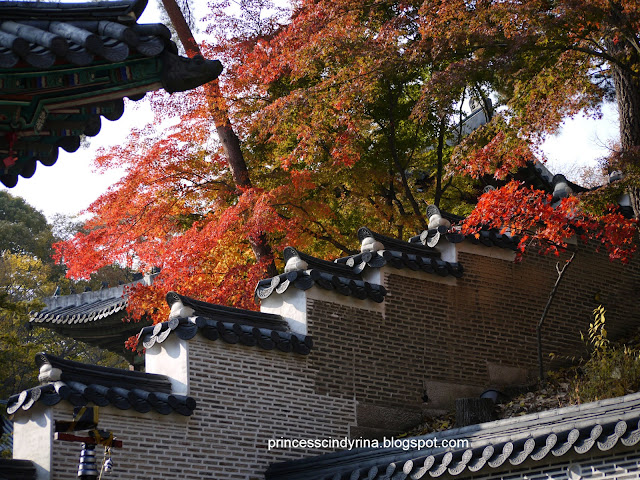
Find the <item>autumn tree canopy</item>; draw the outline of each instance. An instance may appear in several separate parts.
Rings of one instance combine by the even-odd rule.
[[[355,231],[362,225],[402,238],[425,228],[425,203],[435,203],[454,213],[469,214],[479,195],[487,174],[501,180],[536,156],[535,147],[545,134],[556,132],[563,119],[584,110],[595,114],[602,99],[616,97],[620,105],[622,138],[616,166],[629,174],[617,189],[630,188],[636,163],[638,109],[640,12],[636,2],[580,1],[411,1],[301,0],[289,11],[264,0],[242,2],[242,11],[229,13],[226,0],[211,2],[206,41],[199,46],[206,57],[222,59],[225,69],[220,86],[232,127],[238,135],[250,182],[239,181],[214,132],[219,129],[217,86],[176,95],[152,94],[157,121],[130,134],[129,143],[103,152],[95,161],[100,168],[125,167],[127,174],[88,209],[92,216],[81,233],[56,247],[73,276],[82,277],[102,266],[117,262],[145,270],[156,265],[163,269],[155,288],[137,293],[131,303],[136,312],[156,312],[158,320],[166,318],[159,298],[170,288],[214,302],[253,308],[251,290],[264,275],[270,259],[256,261],[255,245],[262,237],[276,253],[289,244],[323,257],[351,253]],[[560,248],[566,234],[578,233],[611,244],[615,240],[613,256],[624,257],[630,252],[633,226],[618,214],[604,209],[587,213],[578,199],[569,199],[559,208],[551,208],[547,194],[512,183],[485,196],[469,224],[505,227]],[[488,123],[462,140],[462,132],[470,101],[482,108]],[[604,222],[616,222],[616,238],[602,228]]]
[[[603,100],[616,99],[620,118],[620,141],[605,166],[609,171],[620,170],[625,174],[624,179],[610,189],[608,199],[612,204],[623,191],[629,192],[636,220],[640,214],[638,191],[638,169],[640,163],[640,6],[637,1],[565,0],[553,1],[536,0],[532,1],[425,2],[421,8],[425,51],[436,61],[442,61],[443,68],[425,90],[437,89],[445,85],[464,83],[470,75],[490,85],[506,109],[455,153],[458,169],[477,175],[493,173],[503,176],[531,158],[522,142],[535,146],[545,134],[556,132],[564,119],[583,111],[596,115]],[[542,221],[542,228],[533,228],[534,236],[555,243],[562,227],[565,233],[590,232],[606,244],[615,245],[611,250],[612,257],[625,258],[634,248],[631,242],[632,226],[613,211],[600,218],[602,210],[576,217],[575,205],[558,218],[559,208],[545,216],[542,208],[535,208],[526,214],[514,208],[514,185],[505,190],[491,193],[474,213],[476,224],[496,226],[509,214],[530,225]],[[520,186],[517,195],[540,205],[549,200],[540,192],[525,193]],[[610,231],[585,229],[584,221],[594,227],[612,224]],[[547,235],[549,225],[555,233]],[[504,215],[494,215],[501,208]]]

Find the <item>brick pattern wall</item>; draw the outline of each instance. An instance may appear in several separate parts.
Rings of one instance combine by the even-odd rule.
[[[191,394],[198,399],[198,415],[192,416],[194,430],[213,433],[209,438],[199,436],[193,439],[192,447],[207,452],[210,465],[220,465],[217,475],[209,477],[230,479],[261,478],[269,463],[321,453],[321,450],[296,450],[280,449],[268,451],[269,439],[309,439],[348,436],[350,424],[354,422],[355,405],[352,398],[336,398],[316,393],[313,381],[312,366],[308,356],[304,356],[203,340],[191,341],[189,345],[191,362],[190,367]]]
[[[115,466],[110,475],[101,477],[116,480],[140,480],[178,478],[184,473],[184,478],[196,478],[196,470],[202,472],[204,459],[194,465],[194,461],[191,449],[187,447],[189,441],[190,431],[188,421],[175,414],[166,416],[152,413],[143,415],[122,411],[109,407],[101,407],[99,428],[113,432],[117,438],[123,441],[125,448],[112,450],[112,460]],[[52,461],[52,480],[69,480],[77,477],[81,447],[79,443],[54,441]],[[55,406],[54,415],[55,420],[71,420],[73,407],[64,402]],[[96,446],[96,458],[99,473],[104,454],[104,447]]]
[[[354,423],[355,404],[351,398],[335,398],[315,393],[309,358],[298,355],[209,341],[199,335],[189,341],[190,359],[190,395],[196,398],[198,406],[193,415],[187,419],[179,415],[135,414],[108,409],[101,410],[100,427],[114,431],[124,442],[124,449],[113,451],[114,471],[108,478],[134,480],[180,478],[185,480],[220,479],[261,479],[269,463],[323,453],[316,449],[268,449],[268,440],[281,438],[292,439],[339,438],[348,436],[350,424]],[[60,444],[54,447],[54,480],[76,478],[80,448],[78,444]],[[71,415],[72,407],[67,404],[58,407],[57,418]],[[103,453],[98,449],[97,455],[100,460]]]
[[[266,444],[270,439],[289,438],[304,439],[355,436],[375,426],[371,421],[387,422],[387,432],[397,433],[399,423],[412,421],[411,413],[425,410],[422,394],[426,381],[470,386],[480,391],[491,382],[489,364],[536,371],[535,326],[556,277],[554,258],[531,255],[521,264],[466,252],[458,256],[466,271],[462,278],[447,283],[432,275],[407,275],[388,267],[384,283],[389,292],[382,311],[373,311],[354,298],[350,305],[307,299],[308,330],[316,343],[309,357],[209,341],[199,336],[189,341],[190,361],[190,394],[196,398],[199,405],[193,417],[140,415],[114,411],[100,426],[117,432],[125,443],[125,452],[114,451],[115,470],[110,478],[145,479],[178,476],[185,479],[260,479],[268,464],[321,452],[283,449],[269,451]],[[607,309],[608,330],[615,336],[639,321],[636,300],[640,286],[638,262],[625,268],[589,251],[580,251],[563,282],[544,327],[545,359],[547,353],[573,354],[582,347],[579,331],[586,331],[592,309],[602,302]],[[54,480],[76,477],[79,446],[57,444],[54,453]]]
[[[386,315],[365,310],[311,299],[308,305],[308,328],[314,339],[314,350],[310,358],[316,375],[315,380],[319,393],[339,397],[354,397],[359,401],[365,401],[382,406],[408,405],[421,403],[420,396],[416,392],[422,388],[423,375],[417,373],[424,364],[426,327],[410,314],[405,317]]]
[[[535,329],[557,276],[555,269],[556,258],[530,255],[520,264],[470,254],[462,253],[459,258],[465,267],[465,276],[458,280],[458,286],[447,303],[456,306],[446,319],[450,322],[463,322],[470,331],[468,335],[473,342],[473,355],[478,362],[485,363],[487,359],[508,365],[535,368],[537,361]],[[631,332],[640,325],[640,313],[636,299],[640,288],[640,273],[637,260],[630,266],[610,262],[604,254],[596,254],[592,248],[581,247],[560,285],[543,327],[543,353],[546,361],[549,353],[570,356],[586,351],[579,332],[587,332],[593,309],[602,303],[607,310],[607,329],[612,337]],[[481,365],[475,370],[463,372],[467,377],[483,374]],[[482,332],[476,337],[475,331]]]
[[[464,276],[453,283],[445,283],[437,276],[426,274],[419,275],[386,268],[385,286],[388,292],[384,305],[384,314],[357,308],[358,300],[353,300],[353,307],[317,300],[308,301],[309,333],[314,336],[316,347],[310,359],[314,366],[318,391],[334,396],[352,396],[362,405],[404,408],[425,408],[422,397],[425,380],[473,387],[478,391],[496,385],[496,374],[489,371],[492,366],[524,372],[534,379],[537,371],[536,326],[557,276],[555,268],[557,258],[531,254],[521,263],[461,251],[458,258],[466,270]],[[593,309],[601,303],[607,308],[607,328],[613,337],[640,325],[637,297],[640,286],[638,261],[628,267],[611,261],[587,247],[582,247],[563,279],[543,329],[544,358],[549,366],[549,352],[567,356],[586,351],[579,332],[586,333]],[[477,247],[489,254],[491,248]]]

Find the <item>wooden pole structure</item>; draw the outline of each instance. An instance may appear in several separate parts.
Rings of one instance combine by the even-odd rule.
[[[209,106],[223,150],[227,158],[233,179],[237,187],[244,188],[251,188],[252,184],[246,163],[241,149],[239,140],[230,121],[226,102],[221,92],[218,79],[205,85],[205,89],[209,102]],[[202,55],[200,49],[194,38],[189,26],[175,0],[161,0],[164,6],[183,46],[188,56]],[[276,277],[277,273],[273,259],[272,252],[264,234],[260,234],[256,239],[248,238],[257,262],[267,260],[267,275]]]

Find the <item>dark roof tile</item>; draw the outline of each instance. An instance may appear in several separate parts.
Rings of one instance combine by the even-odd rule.
[[[9,459],[0,457],[0,480],[35,480],[38,478],[35,464],[31,460]]]
[[[633,447],[640,443],[640,392],[631,395],[477,425],[470,426],[402,440],[409,442],[460,439],[468,439],[468,445],[461,448],[432,448],[403,450],[403,448],[367,448],[337,452],[325,455],[271,465],[265,474],[266,480],[288,480],[349,478],[353,480],[372,478],[422,478],[437,477],[446,473],[452,476],[459,475],[466,471],[477,472],[483,469],[517,466],[529,459],[540,461],[546,457],[556,458],[573,452],[581,456],[595,450],[606,451],[616,446]]]
[[[361,227],[358,232],[358,237],[362,243],[367,239],[372,239],[379,243],[376,251],[365,251],[359,254],[337,259],[336,263],[343,264],[349,267],[355,272],[359,274],[367,268],[380,268],[386,265],[399,269],[407,268],[411,270],[437,274],[441,276],[449,276],[460,277],[464,274],[462,265],[456,262],[445,262],[440,257],[440,253],[430,246],[422,243],[413,241],[407,242],[383,236],[372,231],[365,227]]]
[[[144,413],[154,410],[163,414],[174,412],[187,416],[191,415],[196,406],[194,398],[171,393],[171,383],[167,376],[84,364],[64,359],[47,354],[41,353],[36,356],[36,364],[40,369],[41,386],[26,390],[10,397],[7,406],[7,413],[13,414],[20,409],[28,410],[39,401],[50,407],[64,400],[75,406],[82,406],[92,403],[99,406],[111,405],[123,410],[131,409]]]
[[[293,352],[304,355],[309,354],[313,345],[312,337],[289,331],[288,323],[281,316],[265,313],[223,306],[201,301],[169,291],[167,301],[173,310],[177,306],[179,311],[185,312],[185,316],[173,317],[169,321],[143,328],[138,336],[143,348],[150,348],[157,343],[163,343],[172,333],[184,340],[190,340],[199,332],[206,338],[214,341],[220,339],[229,344],[239,344],[252,347],[257,346],[266,350],[277,349],[284,352]]]
[[[202,301],[170,291],[166,296],[167,303],[171,307],[176,303],[180,302],[184,305],[193,309],[193,316],[201,316],[232,323],[238,323],[244,325],[283,331],[288,330],[288,324],[281,316],[276,315],[214,304]]]
[[[143,320],[139,323],[129,322],[126,317],[126,310],[128,303],[126,288],[140,282],[105,289],[69,295],[44,298],[45,306],[41,311],[30,311],[30,325],[35,326],[40,326],[52,329],[63,335],[122,354],[126,339],[137,334],[141,327],[149,324],[148,320]]]
[[[316,286],[339,293],[346,296],[352,296],[362,300],[366,299],[381,303],[386,295],[386,290],[383,286],[369,283],[363,280],[360,274],[361,272],[344,262],[331,262],[319,259],[303,253],[290,246],[284,249],[284,257],[286,264],[285,273],[271,278],[260,280],[256,286],[254,296],[255,302],[267,298],[273,294],[281,294],[292,287],[304,291]]]
[[[102,116],[112,121],[118,119],[124,111],[124,98],[139,100],[146,92],[163,88],[170,93],[190,89],[215,79],[223,69],[219,61],[179,57],[177,47],[171,40],[168,28],[161,24],[139,25],[135,22],[146,6],[146,0],[61,3],[0,1],[0,119],[0,149],[3,153],[3,167],[0,171],[0,181],[10,188],[16,185],[19,176],[30,178],[35,172],[38,161],[48,167],[57,161],[59,147],[71,153],[79,148],[81,135],[92,136],[99,134]]]

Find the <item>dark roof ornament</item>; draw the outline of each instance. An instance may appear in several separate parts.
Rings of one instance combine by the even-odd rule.
[[[285,262],[284,272],[287,273],[303,270],[307,270],[309,268],[309,264],[301,258],[297,250],[291,247],[286,247],[284,250],[283,255]]]
[[[442,216],[440,209],[435,205],[431,204],[427,206],[428,229],[422,233],[420,237],[425,245],[434,248],[438,243],[442,234],[447,233],[451,227],[451,222]]]
[[[443,218],[440,209],[435,205],[432,204],[427,207],[428,229],[437,229],[440,227],[451,228],[451,222],[445,218]]]
[[[137,20],[146,5],[146,0],[125,0],[76,3],[0,1],[0,127],[0,181],[9,188],[17,184],[19,175],[27,179],[34,174],[38,162],[49,167],[57,161],[59,147],[70,153],[79,149],[81,136],[97,136],[101,127],[101,117],[116,121],[124,113],[124,98],[140,100],[147,92],[163,88],[170,93],[192,89],[216,79],[223,69],[219,60],[207,60],[200,56],[189,59],[180,56],[168,28],[161,24],[138,24]]]
[[[361,227],[358,231],[358,237],[361,243],[361,253],[370,252],[374,252],[385,249],[385,246],[382,242],[375,238],[375,233],[365,227]]]
[[[219,60],[208,60],[199,55],[189,58],[181,57],[166,51],[163,55],[164,65],[161,78],[163,88],[169,93],[191,90],[218,77],[224,68]]]
[[[573,192],[573,190],[569,184],[565,176],[561,174],[555,174],[552,180],[553,186],[553,201],[554,203],[563,199],[570,196]]]

